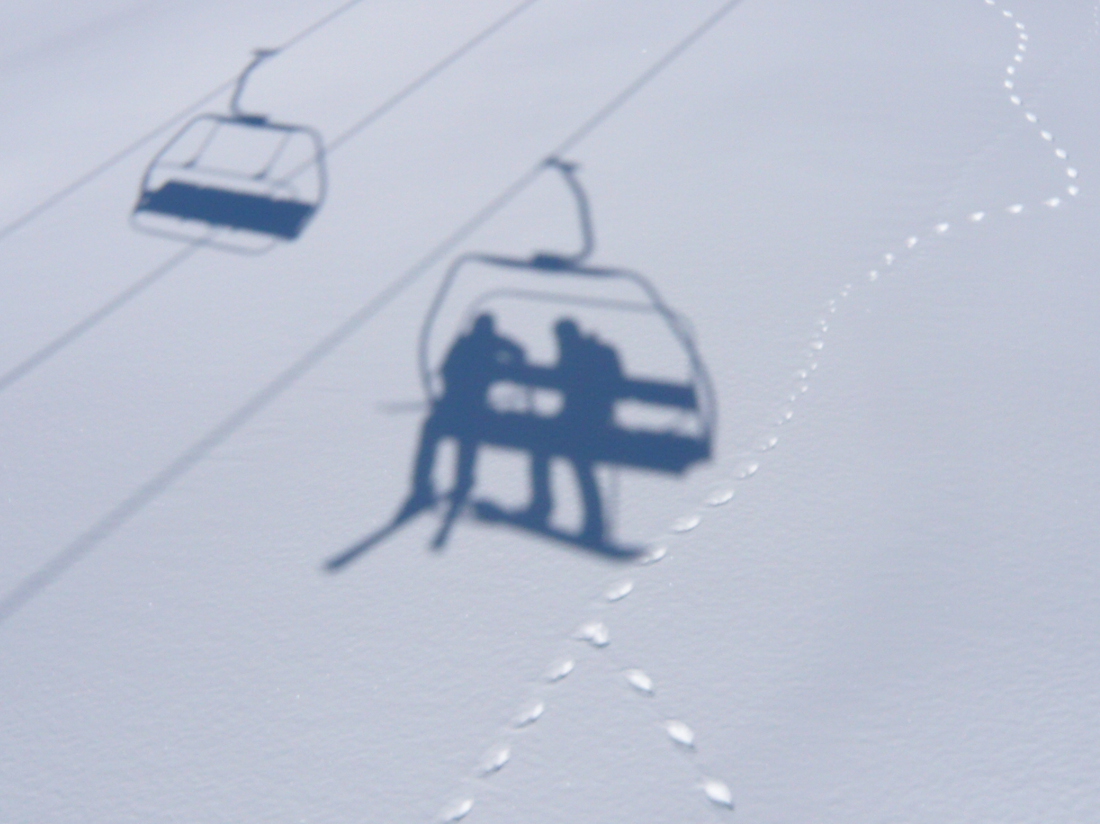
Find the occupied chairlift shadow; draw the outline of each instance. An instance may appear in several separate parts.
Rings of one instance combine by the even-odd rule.
[[[421,329],[419,353],[420,376],[432,408],[422,428],[409,497],[390,523],[326,563],[330,572],[339,570],[417,516],[445,504],[433,547],[442,548],[457,517],[467,511],[482,522],[501,523],[619,560],[635,557],[641,549],[620,544],[608,535],[602,498],[593,472],[597,464],[679,474],[710,457],[716,418],[713,389],[686,322],[667,307],[651,283],[633,271],[584,265],[594,246],[587,198],[575,176],[575,166],[552,158],[547,164],[562,173],[576,200],[583,237],[583,249],[572,255],[537,253],[527,260],[475,253],[458,258],[445,276]],[[528,363],[525,348],[497,331],[494,315],[485,308],[501,295],[513,300],[539,301],[565,307],[649,313],[658,317],[687,358],[691,376],[686,384],[624,376],[617,348],[582,330],[573,317],[560,315],[553,326],[559,355],[553,367]],[[465,330],[452,342],[438,370],[431,366],[430,342],[443,305],[462,267],[471,262],[532,276],[551,290],[505,289],[482,294],[465,311]],[[526,507],[511,511],[490,500],[471,500],[477,451],[482,444],[525,451],[530,457],[530,500]],[[571,463],[583,499],[584,523],[578,532],[565,531],[548,523],[554,508],[549,481],[549,463],[555,457]],[[693,418],[693,432],[628,428],[616,423],[613,408],[622,399],[678,410]],[[543,388],[559,392],[564,402],[555,415],[539,414],[533,407],[520,411],[498,411],[489,402],[491,386],[502,383],[523,387],[528,394]],[[572,283],[621,281],[645,298],[640,302],[562,294],[560,288],[566,280]],[[449,437],[459,443],[454,485],[448,493],[437,494],[432,487],[432,470],[439,442]]]
[[[144,232],[240,252],[255,253],[265,252],[278,242],[296,240],[322,204],[326,193],[325,151],[321,135],[311,127],[272,122],[264,115],[244,113],[239,102],[250,74],[263,61],[278,53],[274,50],[256,50],[254,58],[239,76],[230,104],[230,115],[200,114],[185,125],[152,160],[143,177],[138,200],[131,215],[132,225]]]

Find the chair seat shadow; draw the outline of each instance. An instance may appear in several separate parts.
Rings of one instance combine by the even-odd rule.
[[[226,228],[266,234],[286,240],[296,239],[316,209],[313,204],[261,195],[230,191],[219,187],[198,185],[170,179],[157,190],[143,193],[136,207],[138,212],[152,212],[181,219],[205,223],[216,228]]]

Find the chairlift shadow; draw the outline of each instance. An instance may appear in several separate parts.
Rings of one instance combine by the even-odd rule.
[[[666,305],[650,282],[634,271],[586,265],[595,245],[587,199],[575,175],[575,165],[553,158],[546,164],[562,173],[576,200],[582,234],[582,248],[574,254],[536,253],[526,259],[479,254],[461,255],[447,271],[421,328],[417,366],[431,409],[423,424],[413,470],[412,489],[402,507],[388,524],[327,562],[328,571],[339,570],[425,512],[440,511],[440,524],[432,541],[433,548],[442,549],[459,517],[513,528],[615,560],[635,559],[645,548],[622,543],[611,537],[595,472],[597,465],[680,475],[711,456],[716,421],[714,392],[687,322]],[[639,317],[647,317],[684,359],[687,373],[681,380],[626,374],[622,348],[600,338],[591,317],[596,313],[630,313],[629,330],[635,337]],[[525,453],[529,461],[529,501],[514,509],[487,498],[472,498],[478,450],[484,445]],[[582,500],[583,524],[574,532],[551,523],[555,508],[550,481],[550,464],[555,460],[569,464]],[[485,289],[482,281],[473,301],[460,301],[460,314],[450,311],[450,327],[446,308],[463,268],[474,263],[523,282],[523,287]],[[458,453],[452,488],[441,495],[433,487],[432,473],[440,443],[446,439],[457,443]],[[532,359],[530,316],[541,314],[552,333],[557,360],[549,364]],[[670,413],[675,423],[652,426],[623,424],[619,414],[623,402]],[[503,308],[524,306],[523,322],[505,335],[499,328]],[[547,412],[534,400],[540,391],[560,398],[559,408]],[[511,401],[503,406],[493,395],[498,388],[509,387]]]
[[[230,103],[230,114],[199,114],[178,131],[152,160],[141,180],[139,196],[131,215],[131,224],[140,231],[177,240],[197,242],[225,250],[256,254],[265,252],[279,242],[296,240],[321,206],[326,194],[325,148],[319,132],[307,126],[274,122],[265,115],[242,112],[239,102],[249,76],[260,63],[276,54],[278,50],[256,50],[253,59],[240,75]]]

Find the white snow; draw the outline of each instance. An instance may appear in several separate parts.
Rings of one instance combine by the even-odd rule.
[[[0,816],[5,821],[522,821],[918,821],[1080,824],[1098,797],[1100,441],[1096,433],[1100,248],[1096,247],[1100,58],[1098,3],[746,0],[694,38],[722,0],[536,0],[474,42],[520,0],[360,2],[255,72],[243,102],[277,122],[312,126],[328,141],[329,197],[299,240],[242,256],[136,232],[128,220],[145,166],[186,119],[161,124],[232,79],[256,47],[278,45],[339,7],[338,2],[10,1],[0,7],[0,523]],[[416,366],[421,323],[449,264],[466,251],[518,257],[578,248],[576,211],[560,176],[538,165],[565,142],[590,200],[597,244],[591,263],[642,272],[690,328],[716,388],[718,427],[711,460],[681,474],[599,469],[615,537],[646,552],[625,563],[507,526],[459,517],[445,548],[432,550],[439,512],[424,513],[335,574],[324,563],[387,522],[405,499],[427,405]],[[684,353],[661,351],[645,323],[616,318],[604,330],[632,374],[682,372]],[[501,448],[479,459],[476,494],[522,506],[529,477],[524,458]],[[571,467],[552,467],[562,529],[578,527],[581,507]],[[553,357],[547,317],[517,310],[505,328],[543,336],[543,361]],[[56,202],[47,200],[126,148],[133,147]],[[197,111],[226,112],[228,86]]]

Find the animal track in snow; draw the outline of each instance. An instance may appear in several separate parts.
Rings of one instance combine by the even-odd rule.
[[[573,637],[578,640],[586,641],[594,647],[599,648],[606,647],[610,642],[610,633],[608,627],[601,621],[591,621],[582,625],[576,632]]]
[[[696,514],[689,514],[680,517],[675,520],[671,527],[671,531],[675,533],[686,533],[696,528],[701,522],[701,517]]]
[[[573,659],[567,658],[558,661],[552,664],[547,670],[544,677],[547,682],[552,683],[558,682],[570,674],[575,669],[575,663]]]
[[[505,766],[511,757],[511,748],[506,744],[501,744],[494,747],[487,752],[483,758],[479,766],[480,773],[484,776],[497,772]]]
[[[614,585],[606,590],[603,597],[609,602],[616,602],[624,598],[631,593],[634,587],[634,583],[630,580],[626,580]]]
[[[624,671],[624,676],[628,684],[636,690],[644,695],[651,696],[655,695],[655,688],[653,680],[643,671],[635,668]]]
[[[679,745],[689,749],[694,749],[695,739],[695,732],[685,723],[678,720],[669,720],[665,722],[664,726],[669,738]]]
[[[516,728],[521,728],[534,723],[540,718],[545,710],[545,703],[541,700],[534,700],[527,703],[513,718],[512,725]]]

